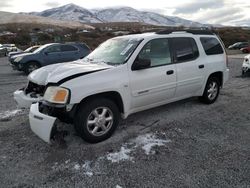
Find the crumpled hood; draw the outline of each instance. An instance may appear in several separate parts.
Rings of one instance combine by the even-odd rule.
[[[60,63],[47,66],[41,68],[34,71],[30,74],[29,73],[28,80],[29,80],[39,85],[45,85],[48,83],[56,83],[63,79],[77,74],[90,72],[109,68],[112,68],[113,66],[108,65],[104,63],[97,64],[84,62],[82,60],[78,60],[78,61],[69,62],[65,63]]]

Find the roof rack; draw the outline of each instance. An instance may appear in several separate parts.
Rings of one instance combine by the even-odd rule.
[[[155,33],[158,34],[170,34],[176,32],[183,32],[190,33],[196,35],[214,35],[215,33],[213,31],[209,30],[196,30],[180,29],[169,29],[167,30],[162,30]]]

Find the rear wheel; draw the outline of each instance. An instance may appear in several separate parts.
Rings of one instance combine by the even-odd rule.
[[[35,62],[30,62],[26,65],[25,66],[24,70],[25,74],[28,74],[37,69],[41,67],[40,66],[39,63]]]
[[[78,134],[86,141],[91,143],[95,143],[100,142],[108,138],[112,135],[119,123],[120,115],[118,108],[115,103],[108,99],[104,98],[100,98],[98,99],[92,100],[86,103],[81,104],[75,118],[74,117],[74,122],[75,128]]]
[[[199,98],[200,100],[201,101],[206,104],[211,104],[215,102],[218,97],[220,90],[220,85],[219,81],[217,77],[212,77],[208,79],[208,80],[203,94],[204,95]]]

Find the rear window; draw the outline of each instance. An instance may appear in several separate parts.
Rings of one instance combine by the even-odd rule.
[[[63,52],[68,51],[75,51],[79,50],[75,47],[70,45],[62,45],[61,47],[61,51],[65,51]]]
[[[212,55],[223,54],[224,52],[222,47],[220,43],[216,38],[208,37],[201,37],[200,40],[204,49],[206,54],[208,55]]]
[[[192,38],[185,37],[182,37],[178,38],[173,38],[172,41],[174,49],[175,62],[181,62],[190,61],[196,59],[199,55],[198,47],[197,46],[195,40]]]

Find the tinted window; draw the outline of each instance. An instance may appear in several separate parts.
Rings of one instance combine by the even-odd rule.
[[[174,38],[172,39],[173,43],[173,48],[175,60],[177,62],[183,62],[192,60],[198,57],[199,55],[199,53],[197,45],[194,39],[192,38]]]
[[[61,51],[61,49],[59,45],[54,45],[56,46],[47,47],[49,48],[45,51],[48,53],[52,53],[59,52]]]
[[[203,37],[199,39],[201,40],[201,42],[206,54],[209,55],[223,54],[224,52],[222,47],[218,40],[215,38],[207,37]]]
[[[69,45],[62,45],[61,47],[61,51],[77,51],[78,49],[76,47]]]
[[[152,67],[169,64],[171,63],[171,57],[169,47],[169,40],[167,39],[154,39],[146,44],[142,49],[138,56],[138,58],[143,59],[150,59],[151,61],[151,67]]]

